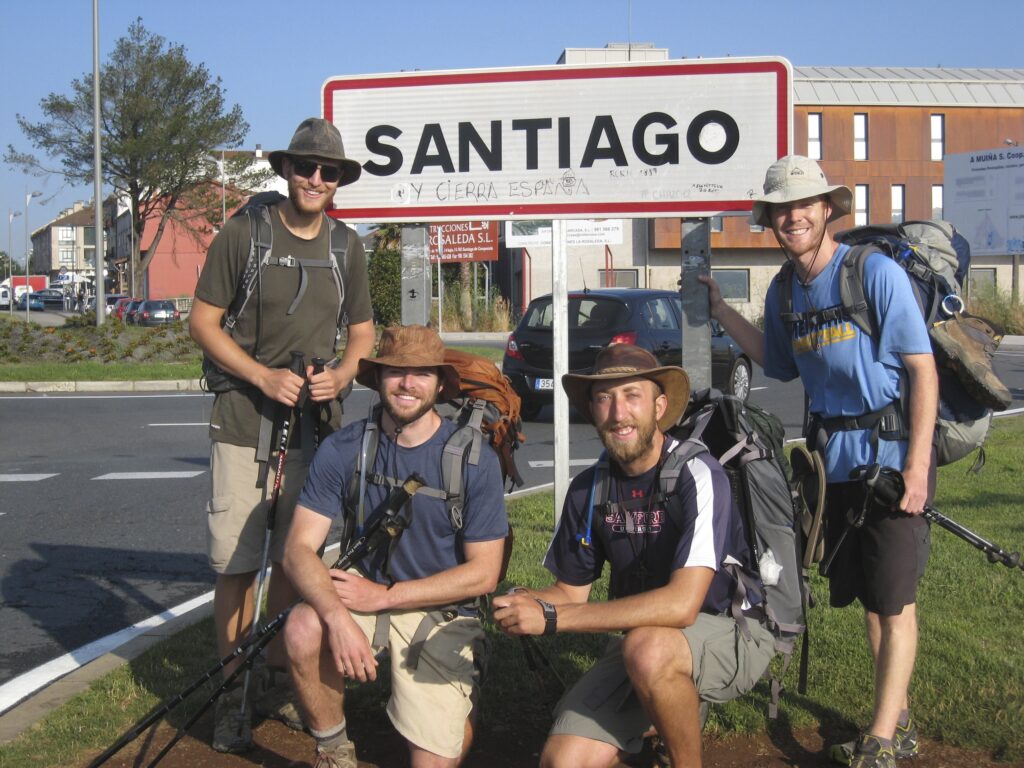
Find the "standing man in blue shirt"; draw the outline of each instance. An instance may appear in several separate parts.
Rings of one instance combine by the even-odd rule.
[[[836,554],[829,567],[831,605],[842,608],[858,598],[865,610],[866,631],[875,666],[873,720],[857,741],[833,746],[830,752],[835,761],[861,768],[893,768],[896,758],[917,754],[917,733],[909,714],[908,691],[917,651],[916,589],[928,559],[930,540],[927,521],[920,515],[934,491],[935,469],[933,438],[938,399],[937,373],[926,328],[904,269],[880,252],[868,255],[864,267],[864,288],[879,331],[876,339],[862,332],[835,308],[840,306],[841,265],[849,247],[833,240],[826,225],[851,211],[852,195],[849,187],[829,185],[817,162],[801,156],[786,156],[767,169],[763,195],[753,201],[752,221],[771,228],[792,269],[783,271],[766,293],[763,333],[727,304],[713,278],[701,278],[709,288],[710,312],[768,376],[787,382],[799,376],[809,397],[809,447],[822,449],[827,474],[826,517],[826,552]],[[907,488],[897,511],[870,508],[860,528],[849,525],[864,509],[865,487],[849,479],[854,467],[876,463],[901,469]],[[790,275],[793,317],[783,319],[780,308],[780,280]]]

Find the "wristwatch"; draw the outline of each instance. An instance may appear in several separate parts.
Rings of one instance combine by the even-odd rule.
[[[535,598],[542,609],[545,623],[544,635],[550,635],[555,634],[557,627],[557,612],[554,605],[538,598]]]

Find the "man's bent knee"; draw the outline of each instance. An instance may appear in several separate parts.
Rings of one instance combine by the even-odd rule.
[[[313,608],[306,604],[300,604],[295,607],[288,616],[284,629],[284,641],[288,658],[294,662],[313,656],[318,656],[321,648],[323,635],[323,627],[318,616]]]
[[[662,679],[673,673],[692,677],[692,659],[687,641],[678,629],[665,627],[641,627],[628,632],[623,640],[622,653],[627,672],[635,684],[645,680],[655,680]]]

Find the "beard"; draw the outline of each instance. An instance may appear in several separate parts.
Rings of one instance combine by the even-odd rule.
[[[319,199],[311,200],[305,198],[302,192],[304,188],[295,175],[288,178],[288,196],[297,212],[306,215],[317,215],[323,212],[333,199],[333,193],[325,193]]]
[[[636,434],[633,440],[627,443],[615,438],[614,430],[623,426],[629,426],[629,424],[603,425],[598,427],[599,436],[610,458],[621,466],[627,465],[641,458],[652,449],[654,435],[657,428],[657,422],[652,413],[650,420],[642,422],[636,421]]]
[[[436,403],[436,395],[425,394],[418,405],[412,408],[402,408],[395,398],[398,394],[412,394],[400,389],[392,394],[381,395],[382,405],[385,411],[399,428],[415,422],[433,409]]]

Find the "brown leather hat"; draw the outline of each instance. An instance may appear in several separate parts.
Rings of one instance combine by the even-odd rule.
[[[312,117],[305,120],[296,129],[288,149],[273,151],[268,154],[268,160],[271,166],[278,175],[282,176],[282,162],[285,156],[298,157],[305,157],[336,162],[341,169],[341,176],[337,186],[344,186],[357,180],[361,174],[362,168],[359,163],[346,157],[340,132],[332,123],[321,118]]]
[[[666,430],[675,424],[685,410],[690,397],[690,386],[687,373],[679,366],[660,366],[657,359],[648,351],[631,344],[614,344],[601,349],[595,360],[594,373],[590,375],[576,374],[565,374],[561,379],[562,386],[573,406],[588,422],[594,423],[590,408],[590,393],[593,383],[639,378],[647,379],[656,383],[667,397],[668,405],[658,424],[660,429]]]
[[[442,341],[435,330],[422,325],[391,326],[383,331],[375,358],[363,358],[359,360],[356,381],[372,389],[378,389],[378,369],[383,366],[403,368],[437,368],[443,385],[437,400],[444,401],[459,395],[461,387],[459,375],[453,366],[445,362],[445,349]]]

